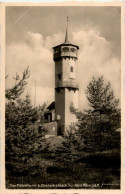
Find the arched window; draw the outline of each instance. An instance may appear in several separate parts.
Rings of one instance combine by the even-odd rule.
[[[61,74],[58,74],[58,79],[61,80],[61,76],[62,78]]]
[[[70,66],[70,72],[73,72],[73,66]]]
[[[75,52],[76,50],[77,49],[71,48],[71,52]]]
[[[63,52],[68,52],[69,50],[69,48],[68,47],[64,47],[63,50]]]

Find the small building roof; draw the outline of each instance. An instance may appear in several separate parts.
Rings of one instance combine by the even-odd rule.
[[[55,109],[55,101],[53,101],[47,108],[48,110],[52,110]]]

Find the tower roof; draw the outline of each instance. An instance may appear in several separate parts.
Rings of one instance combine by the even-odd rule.
[[[54,47],[53,48],[53,49],[57,48],[61,46],[73,46],[77,48],[78,50],[79,48],[79,46],[69,43],[63,43]]]
[[[63,43],[69,43],[68,36],[68,20],[69,22],[68,17],[67,15],[67,26],[66,31],[65,42]]]
[[[71,43],[70,43],[69,39],[68,28],[68,24],[69,20],[67,15],[67,25],[66,29],[65,42],[61,44],[54,47],[53,46],[53,50],[55,48],[57,48],[61,46],[73,46],[77,48],[78,49],[80,48],[78,46]]]

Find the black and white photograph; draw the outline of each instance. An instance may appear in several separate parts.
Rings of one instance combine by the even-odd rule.
[[[103,6],[98,6],[75,6],[70,5],[66,6],[40,6],[26,5],[5,6],[5,110],[5,181],[6,189],[92,189],[121,189],[121,6],[107,5]]]

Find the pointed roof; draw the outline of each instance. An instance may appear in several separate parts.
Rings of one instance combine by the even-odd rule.
[[[68,22],[69,20],[67,15],[67,25],[65,38],[65,42],[61,44],[54,47],[53,48],[53,49],[57,48],[61,46],[65,46],[63,45],[68,46],[73,46],[77,48],[78,50],[79,48],[79,46],[75,45],[71,43],[70,44],[68,33]]]
[[[67,15],[67,26],[66,31],[65,42],[64,41],[65,44],[69,43],[68,38],[68,20],[69,22],[68,17]]]

